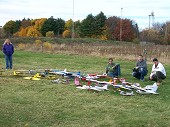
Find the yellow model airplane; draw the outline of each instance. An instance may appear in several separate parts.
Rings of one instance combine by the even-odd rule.
[[[40,79],[42,76],[38,73],[33,76],[29,77],[24,77],[24,79],[33,80],[40,80]]]

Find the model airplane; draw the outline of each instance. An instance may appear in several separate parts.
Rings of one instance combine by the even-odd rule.
[[[133,91],[130,92],[120,91],[120,95],[127,96],[134,96],[135,95]]]
[[[40,80],[41,76],[40,74],[39,76],[39,73],[35,74],[34,76],[28,77],[24,77],[24,79],[33,80]]]
[[[101,86],[92,86],[82,85],[84,86],[79,86],[75,88],[81,89],[85,89],[89,90],[100,91],[109,90],[107,87],[107,85]]]
[[[67,72],[67,70],[65,68],[63,71],[59,70],[53,70],[49,72],[49,74],[58,75],[62,75],[60,76],[66,77],[73,78],[77,76],[80,76],[80,72],[75,73],[73,72]]]
[[[36,72],[33,70],[14,70],[13,75],[17,76],[17,75],[30,74],[34,74]]]
[[[16,76],[19,75],[17,76],[21,76],[25,74],[34,75],[38,73],[40,73],[42,75],[48,75],[48,74],[50,70],[48,69],[37,69],[33,70],[14,70],[13,74]]]
[[[158,87],[156,83],[152,84],[154,85],[148,85],[145,87],[141,89],[138,89],[136,92],[140,94],[153,94],[157,95],[160,94],[156,92]]]
[[[105,78],[107,76],[105,75],[92,74],[86,74],[88,75],[84,76],[84,80],[88,81],[91,80],[101,78]]]

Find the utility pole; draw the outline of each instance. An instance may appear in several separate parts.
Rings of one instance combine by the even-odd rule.
[[[121,12],[120,23],[120,41],[122,41],[122,14],[123,8],[121,8]]]
[[[2,26],[0,26],[0,39],[2,35]]]
[[[72,25],[72,40],[74,37],[74,0],[73,1],[73,17],[72,22],[73,20]]]
[[[150,16],[152,15],[149,15],[149,30],[150,28]]]
[[[154,24],[154,13],[153,10],[149,16],[149,30],[151,26],[151,19],[152,21],[152,27]],[[152,20],[151,18],[152,16]]]

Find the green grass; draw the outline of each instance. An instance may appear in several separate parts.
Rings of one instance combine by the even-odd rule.
[[[159,95],[148,95],[140,96],[142,95],[128,96],[122,96],[112,91],[96,92],[76,89],[72,82],[70,85],[60,84],[53,84],[50,80],[44,79],[37,81],[25,80],[21,77],[17,77],[11,76],[12,72],[11,69],[2,74],[9,76],[3,77],[5,76],[0,77],[0,127],[64,127],[128,127],[168,127],[170,124],[170,97],[169,93],[170,89],[170,77],[169,75],[170,65],[165,65],[167,73],[167,78],[163,82],[163,83],[158,89]],[[104,73],[108,58],[100,57],[84,56],[64,54],[58,54],[36,53],[21,51],[16,51],[14,55],[14,69],[43,69],[48,68],[59,69],[61,70],[65,68],[69,71],[73,71],[75,72],[80,71],[85,74],[90,73],[96,73],[100,74]],[[131,76],[132,67],[133,68],[136,61],[124,61],[119,59],[114,61],[120,63],[122,72],[122,77],[125,77],[128,82],[138,82],[136,79]],[[147,75],[145,82],[139,82],[143,87],[144,86],[153,84],[153,82],[147,80]],[[5,66],[3,58],[2,58],[2,65]],[[148,65],[149,72],[152,65]]]

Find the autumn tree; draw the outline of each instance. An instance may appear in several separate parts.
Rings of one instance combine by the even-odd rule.
[[[15,28],[15,21],[14,21],[11,20],[7,22],[3,27],[4,31],[7,36],[9,36],[13,35]]]
[[[21,26],[20,30],[21,31],[19,31],[14,34],[14,36],[25,37],[26,37],[29,29],[29,27],[23,28]]]
[[[35,22],[35,23],[34,27],[39,31],[40,31],[44,23],[47,19],[48,18],[39,18],[41,19],[37,19]]]
[[[32,26],[28,28],[27,26],[28,30],[26,36],[31,37],[39,37],[40,36],[40,32],[34,27]]]
[[[164,44],[170,44],[170,21],[166,21],[168,22],[164,23],[162,29],[163,27],[164,33],[162,36],[164,37],[164,42],[163,40]]]
[[[29,18],[27,19],[24,18],[21,22],[21,27],[23,28],[27,28],[25,27],[31,26],[31,20]]]
[[[128,41],[132,42],[137,36],[136,33],[138,33],[134,30],[137,30],[133,28],[135,28],[133,25],[132,21],[128,19],[123,19],[122,22],[122,34],[120,35],[120,24],[121,26],[120,21],[118,23],[115,28],[113,33],[113,37],[117,40],[120,40],[120,36],[121,36],[122,41]]]
[[[116,40],[116,38],[113,33],[114,33],[114,31],[118,24],[120,20],[121,19],[115,16],[111,17],[109,17],[109,18],[105,20],[105,29],[104,33],[107,38],[111,40]]]
[[[146,29],[143,29],[140,33],[140,40],[148,42],[151,42],[157,44],[170,44],[170,22],[162,23],[156,22],[158,23],[154,23],[152,27],[149,29],[150,28]]]
[[[66,30],[67,30],[71,31],[73,27],[73,20],[72,19],[68,19],[70,20],[66,21],[64,28]]]

